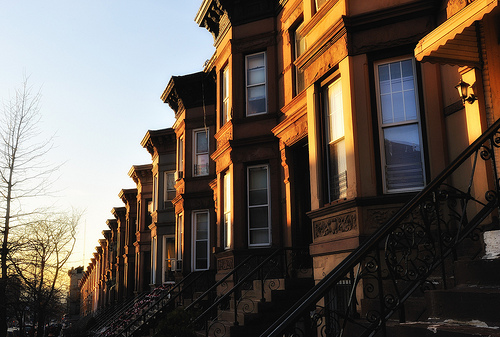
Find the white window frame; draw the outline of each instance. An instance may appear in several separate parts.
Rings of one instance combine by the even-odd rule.
[[[171,235],[163,235],[162,242],[162,284],[166,284],[175,283],[175,280],[171,280],[167,279],[166,274],[167,270],[174,272],[176,271],[176,265],[175,246],[176,244],[175,239],[175,235],[169,234]],[[167,241],[173,241],[174,247],[174,251],[172,256],[168,257]]]
[[[328,0],[315,0],[315,8],[316,12],[320,10]]]
[[[176,176],[176,180],[178,180],[184,178],[184,135],[183,135],[177,139],[177,151]]]
[[[182,270],[182,264],[184,252],[184,215],[183,213],[179,213],[176,217],[176,234],[175,232],[176,240],[176,246],[175,250],[176,254],[176,270]]]
[[[323,100],[323,109],[325,117],[326,153],[327,180],[328,196],[329,203],[330,202],[347,197],[347,170],[345,144],[345,138],[344,115],[342,95],[342,85],[341,78],[338,78],[324,87],[322,92]],[[338,173],[335,181],[332,175],[332,161],[335,161],[338,170],[345,169]],[[330,147],[334,147],[337,151],[335,158],[331,158]],[[338,192],[334,194],[332,182],[335,182]]]
[[[293,61],[295,61],[305,52],[306,48],[306,42],[305,38],[298,33],[304,25],[303,20],[293,31]],[[293,65],[294,71],[294,77],[295,75],[294,82],[295,96],[301,93],[305,88],[305,84],[304,73],[300,71],[300,70],[297,66]],[[299,86],[301,78],[302,83],[302,87]]]
[[[139,284],[138,280],[140,279],[141,275],[140,267],[141,269],[140,253],[141,252],[137,251],[135,253],[135,268],[134,275],[135,279],[134,284],[134,290],[136,291],[140,291],[143,289],[139,289]]]
[[[209,132],[208,128],[199,129],[193,130],[193,176],[205,176],[209,175],[209,159],[210,161],[209,152],[209,145],[210,147],[209,138]],[[207,151],[198,151],[197,136],[202,133],[206,134],[207,146]],[[200,170],[198,166],[198,159],[202,157],[206,157],[205,171],[204,168]]]
[[[229,65],[227,65],[222,71],[221,75],[222,77],[222,85],[221,89],[222,99],[221,105],[222,103],[221,112],[222,110],[221,122],[222,120],[221,126],[223,125],[231,119],[230,112],[230,80]]]
[[[192,212],[192,241],[193,239],[192,248],[192,267],[194,271],[208,270],[210,266],[210,217],[209,210],[208,209],[204,210],[197,210]],[[207,259],[205,268],[197,268],[197,243],[205,240],[206,244],[206,259]],[[207,227],[206,231],[207,239],[202,239],[198,238],[198,235],[197,224],[198,226],[197,217],[200,214],[206,214],[207,223]]]
[[[230,249],[232,244],[232,203],[231,180],[231,176],[230,172],[225,172],[223,180],[223,185],[224,191],[223,196],[224,226],[224,241],[223,245],[226,250]]]
[[[261,165],[255,165],[247,167],[247,218],[248,240],[248,247],[266,247],[271,245],[271,203],[270,196],[271,198],[270,187],[270,168],[268,164]],[[250,205],[250,172],[254,169],[261,169],[265,167],[266,173],[266,191],[267,203],[261,204]],[[267,227],[251,228],[251,208],[261,208],[263,207],[267,207]],[[252,243],[252,231],[262,231],[267,229],[267,241],[260,243]]]
[[[175,183],[175,171],[164,171],[163,176],[164,174],[164,179],[163,183],[164,189],[164,209],[166,208],[167,203],[171,203],[171,201],[175,198],[176,194]],[[169,186],[169,176],[171,177],[173,185]]]
[[[151,211],[155,212],[158,210],[159,200],[159,186],[158,173],[156,173],[154,174],[153,183],[153,210]]]
[[[158,262],[157,264],[158,252],[158,237],[155,235],[151,240],[151,275],[150,284],[156,284],[157,268]]]
[[[374,63],[375,82],[377,105],[377,111],[380,145],[382,180],[383,188],[383,192],[388,194],[395,193],[418,191],[422,189],[426,183],[425,160],[422,133],[421,111],[420,113],[418,84],[417,79],[418,75],[416,69],[416,62],[414,58],[410,56],[402,57],[382,60]],[[385,144],[384,130],[389,128],[409,126],[412,125],[416,125],[418,133],[418,145],[420,152],[420,160],[422,175],[422,183],[420,186],[397,188],[390,188],[388,185],[388,175],[386,171],[387,163]],[[379,67],[385,65],[393,64],[397,62],[403,62],[411,59],[413,75],[413,89],[414,95],[409,97],[414,97],[416,118],[395,122],[384,123],[382,115],[382,105],[379,72]],[[403,97],[403,106],[405,89],[402,87]],[[406,116],[406,112],[402,113]],[[414,144],[411,148],[415,148]],[[412,90],[406,90],[407,92]]]
[[[266,51],[262,52],[251,54],[245,56],[245,72],[246,94],[246,116],[253,116],[257,115],[266,114],[267,112],[268,95],[267,94],[267,60]],[[264,82],[261,82],[252,84],[248,84],[249,78],[248,74],[250,70],[255,69],[260,69],[256,68],[249,69],[249,61],[248,63],[249,58],[257,56],[258,55],[263,55],[263,64],[264,62],[263,70],[265,74],[264,77]],[[249,104],[250,106],[249,90],[259,86],[264,86],[264,111],[250,112]]]

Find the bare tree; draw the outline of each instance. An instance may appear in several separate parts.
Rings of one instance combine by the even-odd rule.
[[[52,139],[40,140],[39,122],[41,117],[39,104],[41,95],[39,91],[34,93],[26,77],[21,87],[8,102],[4,104],[0,116],[0,216],[2,220],[0,224],[1,236],[2,241],[0,255],[1,270],[0,287],[0,298],[5,298],[9,275],[8,257],[9,253],[9,236],[12,230],[23,223],[26,216],[33,215],[34,211],[26,211],[26,205],[23,200],[42,195],[47,185],[48,180],[57,167],[45,165],[45,156],[52,146]],[[0,337],[7,335],[6,309],[5,303],[0,303]]]
[[[23,289],[31,300],[30,310],[38,325],[38,337],[43,336],[43,328],[50,310],[55,308],[60,301],[62,293],[61,289],[65,274],[63,269],[73,250],[76,240],[76,230],[81,214],[75,211],[71,214],[60,213],[56,214],[46,214],[23,226],[23,230],[16,233],[17,246],[9,254],[9,259],[17,277],[23,282]]]

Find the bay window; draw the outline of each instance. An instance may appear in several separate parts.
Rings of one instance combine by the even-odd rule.
[[[299,32],[303,26],[303,22],[293,31],[294,51],[294,60],[296,60],[304,53],[306,48],[305,39]],[[305,86],[304,73],[298,67],[294,66],[295,95],[297,95],[304,90]]]
[[[193,212],[193,243],[194,269],[195,271],[208,269],[209,265],[209,214],[207,209],[202,211],[197,211]]]
[[[204,130],[197,130],[193,131],[194,141],[194,159],[193,157],[194,165],[194,176],[201,176],[208,175],[209,171],[209,148],[207,130],[203,129]]]
[[[176,180],[181,179],[185,176],[183,175],[184,167],[184,139],[183,137],[179,137],[177,143],[177,170],[176,174],[177,174]]]
[[[380,145],[382,169],[382,177],[384,192],[389,193],[419,190],[425,185],[424,156],[422,145],[421,125],[416,77],[415,62],[413,58],[407,58],[386,62],[375,63],[375,70],[377,97]]]
[[[182,270],[182,264],[184,249],[184,225],[183,214],[181,213],[177,215],[176,224],[176,270]]]
[[[154,174],[153,183],[153,209],[152,211],[154,212],[158,210],[158,201],[159,197],[158,188],[158,174],[156,173]]]
[[[231,116],[230,115],[229,82],[229,66],[226,66],[222,72],[222,117],[221,126],[225,124],[226,122],[230,120]]]
[[[246,112],[247,116],[262,114],[267,112],[267,96],[266,53],[263,52],[258,53],[246,56]]]
[[[165,171],[164,174],[164,208],[171,207],[172,205],[171,201],[176,197],[175,180],[175,172],[173,171]]]
[[[173,283],[175,280],[174,273],[176,269],[175,258],[175,237],[172,235],[163,235],[163,248],[162,269],[163,273],[162,278],[162,283]]]
[[[325,118],[326,154],[328,201],[331,202],[338,199],[346,197],[347,187],[347,178],[346,155],[345,142],[344,123],[341,80],[338,79],[323,89],[323,106]]]
[[[232,195],[231,190],[231,180],[230,173],[226,172],[224,176],[223,186],[224,190],[223,194],[223,198],[224,224],[223,232],[224,238],[224,249],[230,249],[232,241],[232,229],[231,206],[231,199]]]
[[[247,201],[248,223],[248,243],[250,247],[255,246],[267,246],[271,243],[270,212],[269,170],[268,165],[260,165],[258,166],[251,166],[247,168]]]
[[[157,236],[153,236],[151,240],[151,272],[150,283],[152,284],[156,284],[157,262],[157,253],[158,245]]]

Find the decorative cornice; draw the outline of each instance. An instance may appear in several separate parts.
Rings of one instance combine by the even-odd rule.
[[[134,181],[137,184],[145,179],[146,180],[152,180],[152,164],[147,164],[143,165],[133,165],[129,171],[128,174]]]
[[[415,1],[404,4],[362,14],[343,18],[345,23],[348,28],[349,33],[372,29],[385,26],[395,23],[407,21],[422,16],[436,13],[439,6],[440,1],[430,0],[422,0],[420,1]]]
[[[115,217],[117,220],[121,217],[124,217],[126,213],[126,208],[124,207],[116,207],[112,208],[111,212]]]
[[[195,22],[201,27],[205,28],[213,35],[214,39],[217,39],[220,30],[220,26],[219,24],[223,15],[227,14],[220,0],[204,0],[195,18]]]
[[[225,147],[229,141],[233,139],[233,128],[232,121],[228,121],[219,131],[215,136],[215,137],[217,144],[217,150],[221,149]]]
[[[174,142],[171,144],[176,144],[176,136],[174,130],[171,128],[165,128],[167,129],[153,130],[147,130],[146,134],[140,143],[142,147],[147,149],[147,150],[154,159],[155,154],[158,155],[161,151],[158,150],[165,144],[170,142]]]
[[[360,206],[388,205],[393,204],[403,204],[409,201],[414,197],[416,193],[405,193],[403,194],[387,195],[383,195],[372,197],[367,197],[357,198],[336,202],[317,209],[311,211],[307,213],[308,217],[311,219],[319,218],[334,213],[344,211],[348,209]]]
[[[104,245],[108,246],[107,245],[107,242],[111,240],[112,236],[112,231],[110,230],[103,230],[102,233],[105,238],[106,239],[102,241],[104,241]],[[102,246],[103,244],[100,239],[100,241],[99,241]]]
[[[215,72],[206,73],[202,71],[196,73],[180,76],[172,76],[166,88],[161,96],[162,101],[168,104],[174,110],[176,119],[178,119],[183,111],[191,108],[211,105],[215,104],[216,87],[215,84]]]
[[[106,222],[107,226],[111,229],[109,230],[115,231],[117,229],[118,223],[117,219],[108,219]]]
[[[118,196],[126,205],[130,203],[131,201],[135,201],[136,200],[138,191],[137,188],[133,188],[135,189],[123,189],[119,192]]]
[[[214,37],[215,45],[219,42],[221,37],[229,30],[229,27],[257,21],[263,19],[276,16],[278,12],[286,1],[270,0],[204,0],[195,18],[195,22],[201,27],[206,28]]]
[[[307,111],[305,91],[304,91],[299,95],[293,101],[281,110],[285,114],[286,118],[274,128],[271,130],[275,136],[279,138],[287,147],[292,145],[301,139],[307,136],[308,131],[307,118]]]

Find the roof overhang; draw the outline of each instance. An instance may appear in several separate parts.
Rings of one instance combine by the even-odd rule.
[[[418,61],[456,65],[462,66],[481,67],[481,62],[480,51],[475,22],[481,20],[485,14],[490,13],[494,8],[498,6],[499,0],[475,0],[451,17],[420,40],[415,49],[415,56]]]

